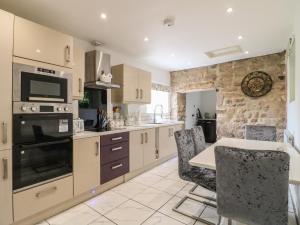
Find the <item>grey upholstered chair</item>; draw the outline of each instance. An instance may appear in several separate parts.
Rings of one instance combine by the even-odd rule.
[[[193,182],[211,191],[216,192],[216,176],[215,171],[197,167],[193,167],[189,164],[189,160],[193,158],[196,154],[195,147],[191,130],[183,130],[179,131],[176,131],[174,135],[176,140],[178,153],[178,170],[180,178],[187,181]],[[216,207],[216,205],[211,203],[207,201],[200,201],[197,199],[192,198],[188,196],[186,196],[172,209],[175,211],[182,214],[198,220],[204,223],[209,224],[213,224],[210,222],[202,219],[193,215],[190,215],[179,210],[180,205],[187,199],[192,199],[199,202],[209,206]]]
[[[245,130],[245,138],[251,140],[271,141],[273,141],[275,142],[277,138],[276,137],[276,127],[272,126],[258,125],[246,125]]]
[[[198,154],[205,150],[206,148],[205,136],[204,135],[203,130],[201,126],[197,126],[193,128],[192,127],[191,131],[195,147],[195,153]]]
[[[193,140],[195,148],[195,155],[197,155],[206,149],[206,145],[205,138],[203,130],[201,126],[197,126],[191,129],[191,133]],[[200,195],[195,192],[198,186],[196,183],[191,189],[189,192],[189,194],[190,194],[204,198],[208,200],[215,201],[216,201],[216,199],[209,196]],[[216,172],[207,169],[206,171],[212,174]]]
[[[215,149],[215,153],[217,177],[217,210],[219,215],[224,217],[244,223],[248,225],[288,225],[288,195],[289,173],[289,156],[287,153],[278,151],[269,151],[237,149],[228,147],[218,146]]]

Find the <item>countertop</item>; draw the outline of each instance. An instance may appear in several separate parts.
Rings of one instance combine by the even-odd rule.
[[[180,125],[185,123],[182,121],[167,121],[169,122],[164,122],[157,124],[144,124],[132,126],[127,126],[123,128],[115,130],[109,131],[100,132],[84,131],[84,132],[73,135],[73,138],[74,140],[79,139],[93,137],[101,136],[111,134],[127,132],[139,130],[142,130],[167,126]]]

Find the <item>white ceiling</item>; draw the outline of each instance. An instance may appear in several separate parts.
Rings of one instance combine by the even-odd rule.
[[[86,40],[98,40],[104,42],[106,47],[143,61],[144,63],[167,70],[176,70],[207,65],[254,56],[278,52],[284,50],[292,31],[293,11],[293,0],[0,0],[0,8],[10,11],[18,15],[60,30]],[[235,45],[240,45],[244,51],[249,51],[249,55],[241,53],[235,55],[209,59],[204,53],[208,51],[229,47]],[[162,21],[167,16],[174,16],[176,19],[174,27],[169,28],[162,26]],[[105,21],[99,18],[102,12],[106,13],[108,17]],[[234,11],[230,16],[226,11],[228,7],[232,7]],[[151,40],[146,44],[144,40],[145,35]],[[243,36],[244,40],[237,40],[239,35]]]

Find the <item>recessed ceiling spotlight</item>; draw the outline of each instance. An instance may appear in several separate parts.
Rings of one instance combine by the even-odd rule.
[[[239,35],[241,36],[238,36],[238,39],[241,40],[243,39],[243,36]]]
[[[173,53],[170,55],[173,57],[175,57],[175,54]]]
[[[233,12],[233,8],[228,8],[227,11],[228,14],[231,14]]]
[[[249,54],[249,51],[245,51],[245,54]]]
[[[103,20],[107,19],[107,14],[105,13],[101,13],[100,17],[102,18],[100,19],[105,19]]]
[[[148,42],[149,40],[150,39],[146,36],[144,39],[144,42]]]

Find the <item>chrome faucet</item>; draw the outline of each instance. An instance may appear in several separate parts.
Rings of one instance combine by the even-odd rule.
[[[156,116],[157,112],[156,111],[158,110],[156,109],[160,107],[161,109],[161,119],[163,119],[163,105],[159,104],[157,105],[155,105],[154,112],[154,124],[157,123],[156,117],[157,115]]]

